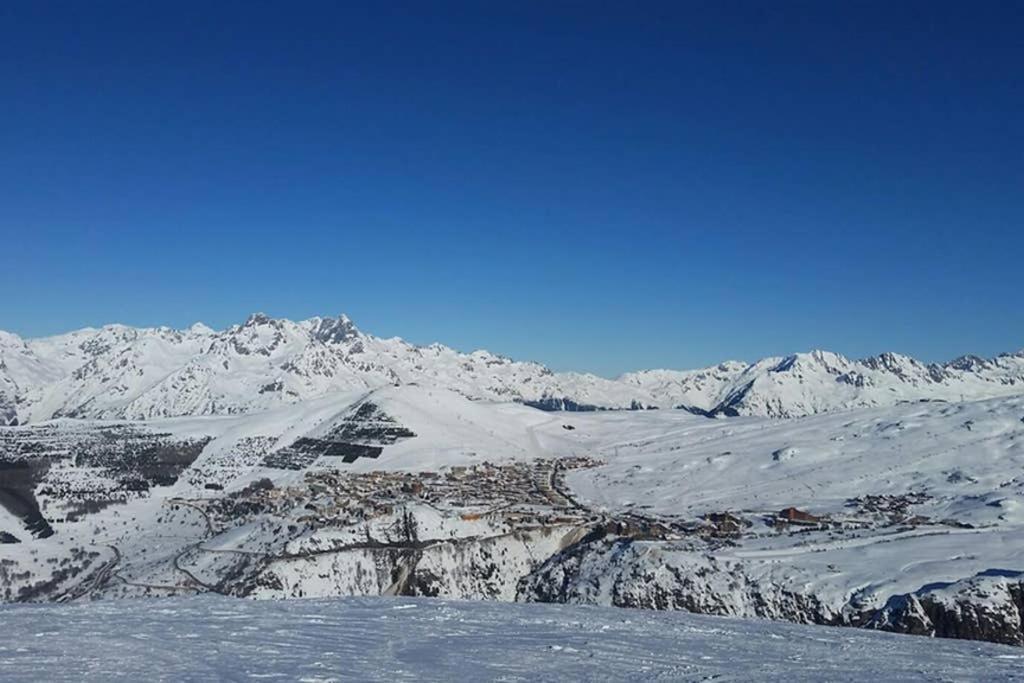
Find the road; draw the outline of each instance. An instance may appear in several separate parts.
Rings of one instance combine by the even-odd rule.
[[[101,546],[113,550],[114,556],[110,561],[106,562],[93,573],[88,575],[80,582],[74,585],[53,599],[57,602],[71,602],[82,598],[97,590],[109,581],[121,560],[121,554],[116,546],[105,544]]]
[[[192,571],[182,566],[181,561],[183,557],[194,550],[202,550],[201,546],[203,542],[216,535],[213,524],[205,510],[194,504],[179,498],[172,498],[166,501],[167,505],[188,507],[198,512],[202,517],[205,523],[207,531],[207,536],[185,546],[173,559],[172,564],[177,571],[185,576],[192,585],[193,589],[197,587],[216,593],[223,593],[220,589],[199,579]]]

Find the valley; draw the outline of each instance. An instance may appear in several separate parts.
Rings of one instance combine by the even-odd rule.
[[[785,420],[756,417],[709,419],[683,410],[546,412],[520,404],[470,400],[456,391],[402,385],[338,395],[241,415],[184,417],[145,421],[59,420],[0,429],[4,466],[22,472],[4,489],[31,493],[50,532],[10,502],[0,512],[0,584],[5,601],[52,602],[217,594],[239,598],[396,596],[599,605],[704,613],[873,629],[1024,645],[1021,623],[1024,549],[1024,397],[960,403],[920,402]]]

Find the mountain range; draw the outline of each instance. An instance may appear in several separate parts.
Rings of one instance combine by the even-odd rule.
[[[821,350],[750,362],[729,361],[702,370],[651,370],[627,373],[613,380],[587,373],[555,372],[538,363],[517,361],[482,350],[465,354],[438,343],[420,347],[398,338],[379,338],[359,330],[347,316],[292,321],[255,314],[242,323],[218,332],[200,323],[184,330],[107,325],[34,340],[0,331],[0,425],[29,424],[62,417],[71,418],[147,420],[164,417],[250,413],[332,394],[410,384],[451,390],[473,400],[519,402],[547,410],[683,409],[710,417],[746,415],[787,418],[851,408],[893,405],[903,401],[981,399],[1024,392],[1024,350],[987,359],[967,355],[943,364],[926,364],[905,355],[887,353],[857,361]]]
[[[466,354],[438,344],[423,347],[362,333],[346,316],[292,322],[258,315],[220,332],[198,324],[184,330],[109,326],[35,340],[0,333],[0,377],[5,425],[0,431],[0,602],[42,602],[208,593],[266,599],[393,595],[667,609],[1024,644],[1024,353],[930,365],[892,353],[855,361],[824,350],[690,371],[653,370],[610,378],[563,372],[481,351]]]

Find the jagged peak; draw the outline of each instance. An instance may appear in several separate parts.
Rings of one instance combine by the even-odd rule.
[[[848,362],[847,358],[841,354],[823,349],[814,349],[806,354],[815,360],[821,362]]]
[[[313,337],[324,343],[341,343],[360,336],[361,333],[349,317],[343,313],[334,318],[313,318],[306,322],[311,324]]]
[[[465,353],[439,343],[419,347],[398,338],[381,339],[360,332],[346,314],[293,321],[259,312],[217,333],[200,322],[179,331],[164,327],[144,328],[110,325],[100,330],[76,331],[40,344],[29,341],[24,355],[5,342],[18,337],[0,332],[0,348],[20,383],[47,387],[63,375],[73,390],[73,401],[96,401],[95,415],[116,415],[128,397],[155,414],[201,410],[211,413],[265,409],[276,397],[253,390],[295,372],[293,392],[281,395],[283,400],[303,400],[329,392],[389,383],[423,381],[457,388],[461,393],[488,400],[531,400],[544,394],[608,408],[628,408],[635,402],[663,407],[687,406],[715,414],[763,414],[774,417],[877,404],[936,395],[944,400],[1020,391],[1024,378],[1017,360],[984,360],[969,355],[946,364],[924,364],[900,354],[886,353],[857,362],[823,348],[749,363],[734,360],[695,370],[644,370],[609,379],[586,373],[555,373],[538,363],[518,362],[483,349]],[[160,403],[178,401],[170,409]]]
[[[255,312],[249,316],[243,324],[242,327],[249,327],[268,324],[274,321],[269,316],[262,312]]]
[[[976,371],[980,369],[988,368],[992,366],[992,362],[988,360],[972,354],[965,354],[950,361],[940,366],[945,368],[966,371]]]
[[[843,355],[833,352],[820,349],[814,349],[807,352],[801,352],[789,355],[781,359],[769,371],[775,373],[782,373],[798,367],[821,367],[832,374],[836,374],[843,371],[850,366],[850,361]]]
[[[916,359],[907,355],[894,352],[885,352],[863,359],[859,362],[874,369],[889,369],[891,370],[906,366],[923,367],[922,363]]]
[[[916,359],[909,355],[896,352],[883,352],[876,357],[883,358],[892,361],[898,361],[914,363],[920,363]]]

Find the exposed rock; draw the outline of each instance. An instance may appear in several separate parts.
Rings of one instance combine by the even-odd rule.
[[[638,542],[628,538],[605,537],[587,539],[552,557],[519,583],[517,600],[528,601],[587,604],[666,610],[682,610],[697,613],[790,620],[802,623],[837,624],[841,622],[839,612],[823,604],[813,595],[788,591],[775,584],[762,585],[747,577],[739,563],[667,544]]]
[[[603,409],[595,405],[578,403],[572,399],[567,397],[558,398],[546,396],[537,400],[529,400],[523,401],[524,404],[541,410],[548,411],[589,412],[597,411]]]
[[[1024,645],[1024,631],[1022,625],[1024,610],[1024,573],[993,570],[976,577],[940,587],[924,589],[916,593],[891,597],[883,609],[879,610],[868,619],[865,625],[870,628],[925,636],[989,641],[1020,646]]]

